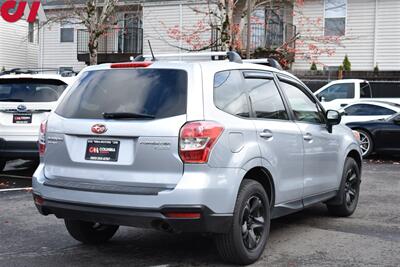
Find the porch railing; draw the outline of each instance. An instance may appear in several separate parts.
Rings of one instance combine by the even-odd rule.
[[[100,37],[98,43],[98,53],[101,54],[130,53],[128,54],[142,54],[143,50],[143,29],[139,28],[114,28],[109,30]],[[88,42],[89,44],[89,32],[84,29],[79,29],[77,32],[77,54],[85,54],[89,53]]]
[[[291,23],[272,23],[267,26],[263,24],[252,24],[251,29],[251,33],[250,50],[253,51],[257,48],[261,47],[264,48],[275,48],[287,43],[289,47],[294,48],[295,42],[292,41],[296,34],[296,26]],[[215,26],[211,30],[211,40],[214,45],[211,50],[216,51],[224,50],[222,48],[221,35],[219,27]],[[247,42],[247,27],[244,27],[241,34],[241,38],[242,48],[245,49]]]

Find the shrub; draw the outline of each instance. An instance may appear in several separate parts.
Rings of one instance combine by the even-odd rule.
[[[316,62],[312,62],[310,69],[312,71],[317,71],[317,67],[315,63]]]
[[[351,71],[351,63],[347,55],[345,55],[345,57],[343,61],[343,70],[346,71]]]
[[[379,69],[378,64],[376,64],[373,71],[374,71],[375,74],[379,73]]]

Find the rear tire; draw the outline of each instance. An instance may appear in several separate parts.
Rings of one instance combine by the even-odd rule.
[[[337,205],[327,204],[327,208],[332,215],[340,217],[347,217],[353,214],[356,209],[358,203],[360,188],[360,170],[356,161],[352,158],[347,158],[346,160],[342,178],[341,187],[338,194],[341,194],[341,203]]]
[[[100,244],[105,242],[112,238],[120,226],[112,225],[105,225],[97,223],[81,221],[77,220],[67,220],[66,218],[65,223],[66,227],[70,235],[76,240],[86,244]]]
[[[235,206],[232,225],[228,233],[215,236],[217,248],[221,256],[224,261],[236,264],[245,265],[253,263],[258,260],[264,251],[269,233],[270,225],[270,207],[267,195],[262,185],[256,181],[244,179],[241,184]]]

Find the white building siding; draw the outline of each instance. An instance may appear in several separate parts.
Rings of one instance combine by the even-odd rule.
[[[374,28],[375,6],[375,0],[348,0],[346,23],[346,36],[341,42],[340,46],[334,45],[329,45],[335,49],[335,54],[331,56],[324,54],[318,57],[318,61],[327,66],[340,66],[347,53],[352,64],[352,69],[357,70],[372,70],[374,67],[373,57],[374,51]],[[324,0],[306,0],[302,10],[304,17],[324,19]],[[296,59],[293,69],[309,69],[311,64],[310,60],[304,59]],[[318,29],[308,26],[315,35],[320,37],[324,35],[323,28]],[[297,31],[301,33],[307,30],[307,27],[302,27],[297,24],[299,16],[295,16],[295,22],[298,27]],[[324,48],[329,46],[325,44],[316,43],[317,47]],[[320,70],[323,67],[319,66]]]
[[[35,42],[33,43],[28,43],[28,24],[25,20],[20,20],[14,23],[7,22],[0,18],[0,68],[5,67],[6,69],[17,68],[24,68],[26,67],[33,68],[37,67],[38,59],[38,46]]]
[[[188,33],[195,29],[196,24],[203,19],[206,15],[194,12],[192,8],[196,8],[204,10],[208,7],[204,4],[194,2],[190,4],[183,4],[179,1],[170,2],[144,3],[142,20],[143,24],[143,51],[145,55],[150,53],[147,40],[150,40],[154,52],[159,54],[164,53],[175,53],[182,51],[178,47],[193,48],[185,42],[176,41],[168,35],[168,30],[176,26],[178,26],[183,32]],[[86,66],[84,62],[78,62],[77,57],[77,30],[75,30],[74,43],[60,43],[60,24],[52,24],[41,30],[41,39],[42,43],[41,48],[39,65],[45,68],[72,67],[76,70],[80,70]],[[208,44],[212,33],[208,31],[201,34],[201,40]],[[47,11],[46,16],[51,17],[51,11]]]
[[[376,61],[378,65],[380,70],[400,70],[400,0],[378,0],[377,19],[376,49]]]
[[[185,52],[178,48],[180,47],[189,49],[193,49],[193,46],[184,41],[177,40],[168,35],[168,30],[175,27],[179,29],[179,31],[186,34],[193,33],[199,21],[208,22],[204,20],[205,16],[202,12],[195,12],[194,9],[205,11],[208,10],[207,4],[201,3],[181,4],[177,1],[176,3],[154,4],[144,5],[143,12],[143,26],[144,30],[143,34],[144,38],[144,54],[150,53],[147,40],[150,40],[154,52],[159,54],[166,53],[174,53]],[[207,45],[210,43],[211,31],[209,30],[199,34],[201,41],[196,43],[201,43]]]
[[[60,42],[60,23],[54,23],[45,27],[41,31],[41,58],[39,64],[41,67],[46,68],[72,67],[74,70],[78,71],[82,69],[86,66],[84,62],[79,62],[77,59],[77,29],[74,30],[74,42]]]

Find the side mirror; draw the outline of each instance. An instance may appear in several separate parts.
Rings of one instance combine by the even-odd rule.
[[[393,119],[394,124],[400,125],[400,117],[399,116]]]
[[[327,124],[328,128],[328,132],[332,133],[332,126],[340,124],[341,120],[341,115],[338,111],[334,110],[329,110],[326,112]]]

